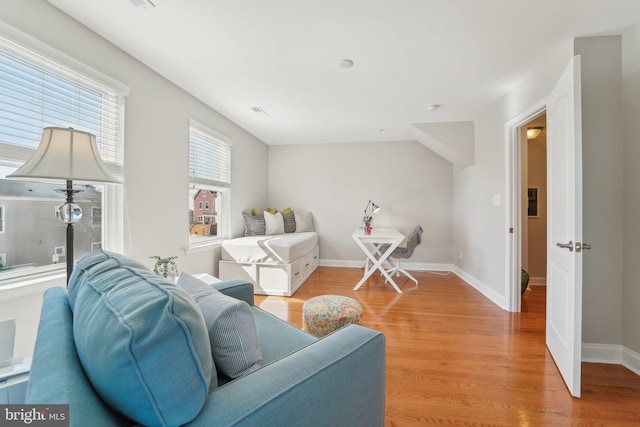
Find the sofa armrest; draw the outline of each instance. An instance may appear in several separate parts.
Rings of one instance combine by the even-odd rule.
[[[385,401],[385,339],[383,334],[357,325],[349,325],[305,347],[254,372],[224,385],[210,393],[202,412],[188,426],[210,426],[214,425],[235,426],[245,425],[249,426],[268,425],[278,426],[293,425],[316,426],[320,427],[340,425],[371,427],[384,425]]]
[[[66,289],[54,286],[45,292],[27,390],[26,403],[35,404],[69,404],[71,426],[131,426],[135,423],[115,413],[99,398],[85,374],[77,354],[73,334],[72,314]]]
[[[235,279],[214,283],[212,286],[224,294],[246,302],[252,307],[254,304],[254,288],[252,283],[239,279]]]

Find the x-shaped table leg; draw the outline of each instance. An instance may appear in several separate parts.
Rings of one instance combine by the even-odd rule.
[[[386,279],[394,288],[398,293],[402,293],[402,292],[392,278],[382,266],[384,262],[398,245],[399,245],[400,241],[395,241],[390,243],[386,251],[377,258],[375,255],[379,253],[380,244],[373,245],[374,250],[370,251],[364,243],[358,239],[354,239],[358,245],[368,257],[365,267],[365,274],[358,284],[353,289],[354,291],[359,289],[373,273],[376,269],[379,270]],[[368,267],[368,262],[370,259],[373,264],[371,268]]]

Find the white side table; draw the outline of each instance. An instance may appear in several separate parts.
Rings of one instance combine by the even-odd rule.
[[[365,234],[364,229],[359,228],[351,235],[356,243],[373,263],[372,267],[368,268],[366,263],[363,277],[360,281],[353,289],[354,291],[359,289],[362,285],[373,273],[377,268],[398,293],[402,292],[392,278],[382,266],[384,262],[398,245],[404,240],[405,236],[396,229],[386,228],[377,228],[372,230],[370,234]],[[390,245],[384,253],[380,253],[379,248],[385,244]]]
[[[0,364],[0,404],[21,404],[25,402],[26,392],[31,365],[32,357],[19,359],[12,359]]]

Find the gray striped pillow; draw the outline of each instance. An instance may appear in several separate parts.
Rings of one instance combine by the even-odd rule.
[[[262,356],[252,309],[246,302],[227,296],[196,278],[185,273],[181,273],[177,282],[196,302],[202,311],[209,334],[213,358],[216,368],[231,378],[236,378],[249,373],[259,368],[262,362]]]
[[[284,222],[284,229],[285,233],[291,233],[295,232],[296,228],[295,216],[294,211],[291,211],[285,214],[282,214]]]

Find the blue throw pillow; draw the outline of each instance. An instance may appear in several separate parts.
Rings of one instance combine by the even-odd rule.
[[[185,273],[180,273],[177,283],[193,297],[203,313],[208,330],[214,362],[216,367],[230,378],[236,378],[249,373],[259,368],[262,361],[262,355],[253,312],[248,303],[223,294],[200,280]]]
[[[191,297],[176,285],[152,273],[143,265],[124,256],[104,251],[98,251],[86,255],[79,261],[69,283],[69,295],[73,316],[74,338],[80,360],[87,376],[99,395],[115,410],[143,425],[150,426],[172,426],[184,424],[195,418],[202,408],[206,400],[212,375],[215,371],[206,327],[203,316]]]

